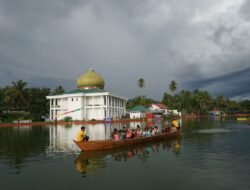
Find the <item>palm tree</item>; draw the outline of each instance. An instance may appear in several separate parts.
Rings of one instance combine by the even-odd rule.
[[[145,82],[143,78],[140,78],[137,83],[137,85],[139,88],[143,88],[145,86]]]
[[[26,87],[27,83],[21,80],[19,80],[15,82],[12,82],[13,86],[9,87],[5,92],[5,97],[4,101],[10,106],[16,110],[20,110],[24,109],[25,105],[27,105],[26,97],[27,95],[27,91]]]
[[[199,90],[194,93],[194,98],[196,103],[195,104],[196,107],[198,112],[200,113],[204,113],[208,112],[209,108],[211,107],[212,99],[211,94],[210,96],[209,92],[205,91],[199,91]]]
[[[145,85],[145,82],[143,78],[139,78],[141,79],[138,79],[137,86],[142,89]],[[141,99],[140,101],[142,104],[142,100],[143,98],[141,95]]]
[[[171,82],[169,86],[170,91],[173,92],[177,89],[177,84],[174,80],[172,81]]]
[[[181,107],[182,111],[186,112],[190,112],[191,102],[191,93],[189,91],[183,90],[179,93],[181,103]]]
[[[62,94],[66,91],[64,89],[60,84],[59,86],[55,88],[53,93],[51,94],[55,95]]]
[[[227,99],[226,101],[225,97],[221,96],[219,96],[214,99],[214,103],[217,109],[222,110],[227,106]]]

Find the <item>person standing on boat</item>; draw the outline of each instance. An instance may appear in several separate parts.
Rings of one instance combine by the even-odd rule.
[[[178,121],[175,119],[172,121],[173,128],[174,127],[177,129],[181,128],[179,126],[179,125]]]
[[[175,119],[172,121],[172,126],[173,126],[172,128],[171,126],[170,133],[174,133],[178,131],[180,128],[178,121]]]
[[[85,130],[85,128],[86,127],[82,126],[80,131],[78,131],[76,141],[88,141],[89,139],[90,138],[86,135]]]

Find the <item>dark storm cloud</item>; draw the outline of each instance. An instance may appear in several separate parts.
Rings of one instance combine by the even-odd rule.
[[[0,85],[10,84],[14,80],[21,79],[26,80],[31,86],[45,86],[52,87],[60,84],[69,89],[75,88],[75,81],[83,72],[92,67],[105,78],[106,89],[118,94],[130,97],[137,96],[143,93],[150,97],[161,99],[163,93],[167,91],[170,80],[176,80],[178,84],[178,89],[207,87],[214,94],[225,94],[231,96],[247,93],[250,89],[246,87],[248,79],[246,75],[242,75],[238,78],[243,83],[233,83],[226,77],[237,71],[249,68],[250,36],[250,25],[248,18],[249,2],[245,1],[224,0],[220,1],[212,0],[192,0],[188,1],[184,0],[169,1],[163,0],[127,1],[109,0],[103,1],[93,0],[89,1],[75,0],[70,1],[64,0],[30,0],[16,1],[2,0],[0,4]],[[144,89],[140,89],[135,85],[140,77],[145,79],[146,85]],[[234,91],[240,93],[231,93],[231,85],[236,85]],[[214,87],[222,84],[219,89]]]
[[[199,81],[193,81],[186,84],[189,88],[193,89],[197,88],[210,90],[213,91],[215,95],[222,95],[221,88],[223,89],[223,95],[227,96],[228,97],[232,97],[239,96],[243,94],[248,94],[250,91],[250,85],[249,87],[250,81],[250,66],[249,68],[237,71],[223,75],[211,78],[198,80]]]

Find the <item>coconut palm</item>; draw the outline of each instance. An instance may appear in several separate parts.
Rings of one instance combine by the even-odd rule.
[[[194,98],[196,102],[197,111],[200,113],[204,113],[208,111],[211,106],[212,100],[212,98],[210,94],[208,93],[210,92],[204,91],[200,91],[198,90],[194,92]]]
[[[143,88],[145,86],[145,82],[143,78],[140,78],[137,83],[137,85],[139,88]]]
[[[169,86],[170,91],[173,92],[177,89],[177,84],[174,80],[172,81],[171,82]]]
[[[137,86],[142,89],[145,85],[145,82],[143,78],[139,78],[141,79],[138,79]],[[142,99],[143,101],[143,96],[141,96],[140,100],[141,98],[140,102],[142,103],[143,102]]]
[[[13,85],[6,90],[5,93],[5,100],[4,98],[5,103],[9,105],[11,107],[16,110],[20,110],[24,109],[24,108],[27,104],[27,103],[26,99],[27,95],[26,87],[27,83],[21,80],[19,80],[15,82],[12,82]]]
[[[66,91],[64,89],[60,84],[59,86],[55,88],[52,94],[55,95],[62,94]]]

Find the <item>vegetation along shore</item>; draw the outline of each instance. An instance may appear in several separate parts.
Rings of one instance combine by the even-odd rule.
[[[223,96],[212,96],[208,91],[196,89],[191,91],[187,90],[182,90],[177,93],[175,93],[178,84],[174,81],[171,82],[166,90],[171,92],[170,93],[166,92],[162,95],[162,100],[155,100],[144,95],[135,97],[128,100],[126,106],[128,110],[135,106],[140,105],[147,107],[151,104],[160,102],[166,105],[170,109],[176,109],[187,115],[192,114],[198,115],[207,114],[211,110],[215,108],[227,114],[232,115],[240,113],[249,114],[250,106],[250,100],[236,101]],[[49,108],[49,103],[45,96],[52,95],[61,94],[65,92],[64,87],[59,86],[54,89],[43,87],[45,88],[28,87],[27,81],[19,80],[8,86],[0,87],[0,123],[10,123],[16,120],[21,120],[44,121],[44,120],[48,114]],[[142,88],[145,86],[145,82],[143,78],[140,78],[137,83],[138,88]]]

